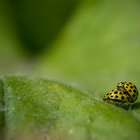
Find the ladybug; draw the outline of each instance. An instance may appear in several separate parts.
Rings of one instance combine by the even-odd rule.
[[[120,84],[119,82],[117,86],[118,90],[123,90],[125,94],[126,92],[129,96],[131,100],[129,101],[132,103],[136,101],[138,97],[138,91],[136,87],[133,83],[129,82],[120,82]]]
[[[105,95],[103,98],[104,101],[110,103],[114,103],[118,105],[128,103],[132,103],[136,101],[138,97],[138,91],[135,85],[130,82],[119,82],[117,85],[116,89],[114,89]]]
[[[118,88],[117,88],[115,89],[114,89],[108,93],[103,97],[103,100],[107,102],[115,102],[122,103],[131,102],[131,98],[130,97],[127,93],[122,90],[118,90]]]

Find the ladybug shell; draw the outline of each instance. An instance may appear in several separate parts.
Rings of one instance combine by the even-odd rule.
[[[126,103],[124,102],[131,102],[130,96],[122,91],[123,90],[118,90],[118,88],[115,89],[105,95],[103,99],[105,101],[114,100],[115,101],[122,102]]]
[[[131,99],[130,103],[131,102],[133,102],[137,100],[138,95],[138,91],[135,85],[130,82],[120,82],[119,84],[118,82],[118,86],[117,84],[118,89],[122,89],[123,91],[128,93]]]

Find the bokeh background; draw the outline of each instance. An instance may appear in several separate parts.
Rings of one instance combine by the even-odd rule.
[[[26,73],[57,80],[91,91],[105,91],[115,85],[117,82],[126,80],[134,82],[138,87],[140,84],[140,11],[140,0],[0,0],[0,74]]]

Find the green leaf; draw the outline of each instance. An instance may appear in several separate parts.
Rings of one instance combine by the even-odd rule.
[[[2,139],[4,137],[4,133],[5,121],[5,112],[4,114],[5,109],[4,104],[5,106],[4,97],[4,89],[2,80],[0,78],[0,135]]]
[[[1,111],[0,118],[6,117],[0,121],[6,121],[0,124],[0,128],[5,127],[5,132],[6,138],[23,139],[40,139],[44,137],[57,140],[62,139],[73,139],[78,140],[96,139],[105,140],[118,139],[122,140],[125,139],[129,139],[138,140],[140,137],[140,118],[135,117],[136,111],[137,110],[136,106],[137,105],[133,106],[133,110],[125,110],[103,102],[101,97],[94,97],[92,94],[84,92],[67,85],[63,84],[59,82],[45,79],[41,78],[34,78],[22,76],[6,76],[8,77],[3,77],[0,83],[0,107]],[[2,125],[5,124],[5,126]]]

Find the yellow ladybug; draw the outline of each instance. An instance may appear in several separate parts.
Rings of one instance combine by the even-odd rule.
[[[128,103],[132,103],[136,101],[138,97],[138,91],[135,85],[130,82],[120,82],[117,84],[117,88],[111,91],[104,96],[103,99],[105,102],[114,103],[119,105],[121,104]]]
[[[119,84],[118,82],[117,88],[120,90],[122,90],[128,94],[131,100],[129,101],[132,103],[136,101],[138,97],[138,91],[135,85],[130,82],[120,82]]]
[[[109,101],[124,103],[132,101],[131,100],[131,99],[127,93],[125,93],[121,90],[118,90],[117,88],[108,93],[103,97],[103,100],[107,102],[111,102]]]

